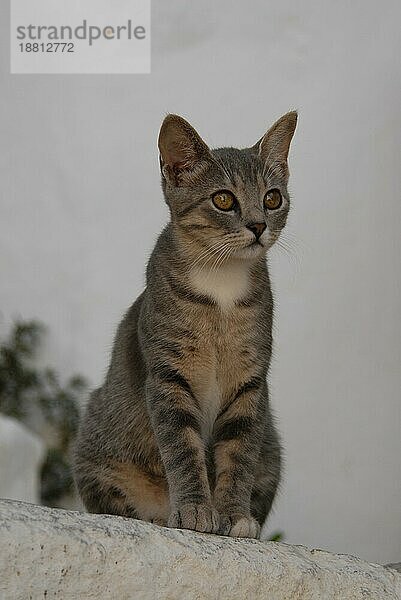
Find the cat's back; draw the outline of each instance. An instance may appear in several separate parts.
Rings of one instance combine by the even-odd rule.
[[[138,323],[145,296],[146,290],[144,290],[125,314],[118,327],[114,340],[110,365],[103,384],[92,392],[89,398],[84,421],[87,425],[94,425],[94,422],[106,421],[111,418],[116,420],[116,406],[126,403],[126,399],[134,397],[133,391],[140,392],[144,384],[145,376],[145,368],[137,334]]]

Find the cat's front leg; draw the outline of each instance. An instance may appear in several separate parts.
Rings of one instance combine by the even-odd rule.
[[[146,390],[147,404],[168,481],[171,510],[167,526],[206,532],[217,533],[220,527],[219,515],[212,503],[205,459],[205,450],[201,435],[201,421],[199,409],[187,381],[176,369],[160,369],[148,377]]]
[[[216,481],[214,493],[214,504],[220,515],[220,533],[234,537],[260,538],[260,525],[251,514],[251,496],[261,445],[261,437],[263,429],[263,396],[262,389],[264,385],[255,378],[244,384],[238,391],[234,400],[221,414],[216,421],[214,431],[214,455],[216,475]]]

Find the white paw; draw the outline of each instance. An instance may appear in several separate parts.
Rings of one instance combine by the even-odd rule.
[[[224,514],[220,516],[220,534],[232,537],[248,538],[259,539],[260,535],[260,525],[252,516],[237,513],[233,514]]]

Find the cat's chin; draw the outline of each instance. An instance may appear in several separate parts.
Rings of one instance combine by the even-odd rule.
[[[245,260],[254,260],[260,257],[266,253],[266,247],[261,244],[256,242],[249,245],[240,249],[236,250],[233,256],[238,259]]]

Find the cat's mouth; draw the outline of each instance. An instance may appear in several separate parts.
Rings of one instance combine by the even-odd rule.
[[[251,247],[264,247],[263,242],[262,244],[260,240],[254,240],[247,246],[248,248]]]
[[[236,258],[248,259],[254,259],[261,255],[265,251],[265,247],[263,243],[258,240],[254,240],[241,248],[239,248],[235,253]]]

